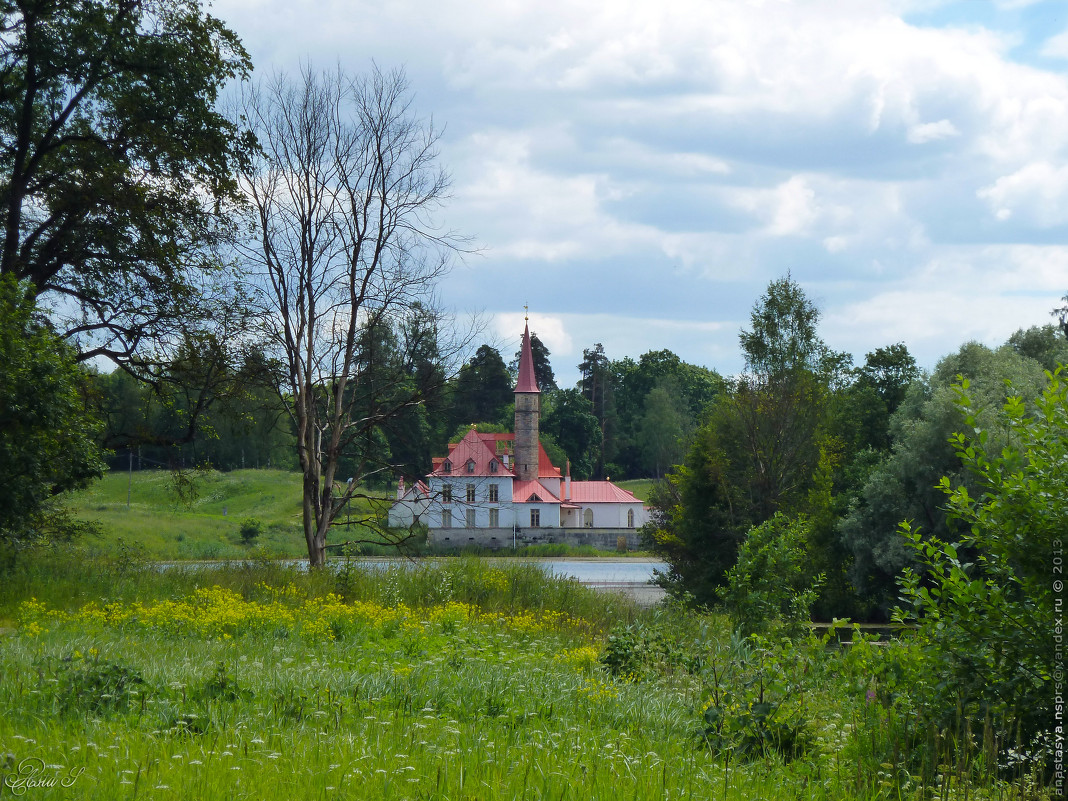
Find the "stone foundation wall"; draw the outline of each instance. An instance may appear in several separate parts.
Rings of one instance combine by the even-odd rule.
[[[619,528],[528,528],[515,531],[515,545],[562,544],[573,546],[591,546],[598,550],[617,551],[617,540],[620,535],[626,536],[627,550],[638,550],[640,546],[637,529]],[[431,545],[452,548],[475,546],[490,548],[511,548],[513,544],[513,531],[509,528],[448,528],[450,529],[430,529],[428,540]]]

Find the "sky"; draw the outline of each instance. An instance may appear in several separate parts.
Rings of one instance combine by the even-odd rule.
[[[820,334],[829,346],[862,362],[867,351],[902,341],[926,370],[969,339],[997,346],[1018,328],[1046,324],[1068,289],[1068,1],[1064,0],[538,0],[215,0],[208,10],[239,34],[254,60],[257,80],[310,65],[365,73],[371,65],[406,69],[419,113],[443,129],[439,157],[452,176],[451,198],[438,215],[439,224],[470,237],[475,252],[462,256],[440,288],[441,300],[458,314],[481,313],[507,362],[518,347],[524,314],[548,348],[560,386],[574,385],[583,350],[601,342],[610,360],[668,348],[685,360],[730,376],[744,367],[737,336],[769,282],[790,274],[822,311]]]

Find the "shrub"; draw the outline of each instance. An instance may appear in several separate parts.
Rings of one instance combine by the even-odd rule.
[[[752,528],[739,549],[737,563],[726,573],[727,585],[717,591],[734,625],[745,635],[765,632],[781,626],[788,635],[796,636],[801,633],[808,622],[811,606],[817,597],[823,576],[811,577],[806,567],[809,561],[807,546],[810,525],[806,517],[790,518],[778,512],[770,520]]]
[[[959,533],[958,542],[922,538],[919,530],[904,522],[900,528],[918,560],[918,569],[905,569],[901,582],[906,608],[895,610],[895,620],[918,624],[918,639],[936,679],[927,708],[941,726],[949,722],[937,718],[961,709],[965,715],[1000,720],[1002,731],[1018,730],[1025,743],[1053,720],[1051,677],[1054,671],[1054,638],[1040,633],[1053,631],[1055,573],[1068,525],[1068,389],[1058,373],[1048,374],[1048,386],[1030,415],[1021,397],[1009,397],[996,420],[984,426],[978,422],[979,411],[968,395],[969,382],[960,378],[957,397],[971,434],[956,434],[950,441],[979,486],[977,496],[943,478],[939,485],[947,497],[949,514]],[[992,445],[990,431],[997,431],[1004,447]]]
[[[244,518],[240,525],[240,535],[243,544],[250,547],[261,534],[263,530],[263,525],[261,521],[254,517]]]

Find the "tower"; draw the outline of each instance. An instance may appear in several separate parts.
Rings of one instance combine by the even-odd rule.
[[[529,328],[525,323],[521,352],[518,378],[515,392],[515,408],[514,447],[515,475],[520,480],[537,480],[539,469],[539,436],[540,392],[534,374],[533,361],[530,343]]]

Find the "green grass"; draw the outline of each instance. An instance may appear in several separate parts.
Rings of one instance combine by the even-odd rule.
[[[104,535],[94,543],[105,553],[116,554],[122,545],[135,545],[151,558],[170,560],[230,559],[247,557],[251,550],[241,542],[240,527],[243,520],[253,516],[263,524],[263,531],[254,544],[260,553],[289,557],[301,557],[307,554],[301,526],[301,476],[295,472],[250,469],[223,473],[213,471],[195,476],[195,496],[187,503],[180,502],[174,490],[174,480],[170,471],[111,472],[87,490],[72,495],[68,505],[78,518],[98,522]],[[356,502],[353,511],[354,516],[370,512],[366,502]]]
[[[34,788],[33,798],[434,799],[815,799],[1044,798],[1043,788],[986,779],[947,749],[928,759],[914,742],[895,739],[899,730],[882,705],[871,701],[872,673],[889,648],[828,649],[819,641],[759,645],[732,639],[723,618],[670,609],[642,612],[624,600],[547,577],[531,565],[463,559],[375,572],[305,573],[264,561],[235,566],[160,571],[145,563],[108,561],[60,551],[21,557],[0,580],[0,614],[13,622],[0,638],[0,775],[40,766],[41,776],[74,779],[69,787]],[[718,692],[730,745],[711,735],[704,711]],[[778,736],[797,722],[805,748],[794,760],[780,752]],[[755,704],[757,690],[776,708],[766,719]]]
[[[643,501],[648,501],[649,495],[653,487],[657,483],[657,479],[633,479],[624,481],[612,482],[623,489],[632,492],[637,498]]]

